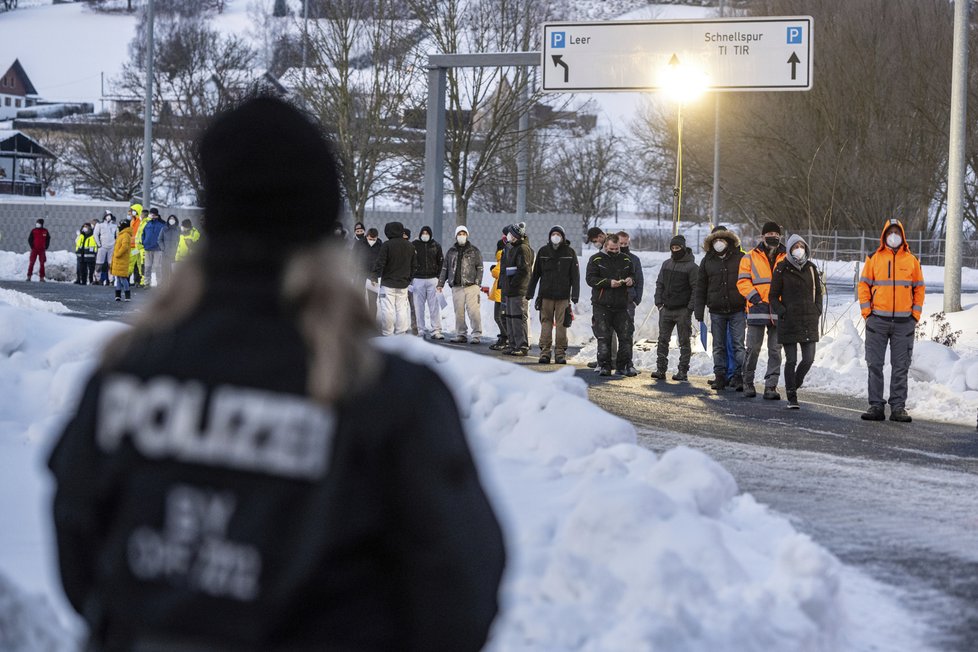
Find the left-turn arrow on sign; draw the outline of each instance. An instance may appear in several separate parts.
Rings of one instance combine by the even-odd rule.
[[[564,55],[552,55],[552,59],[555,66],[559,66],[563,67],[564,71],[564,81],[566,84],[569,80],[569,67],[566,62],[563,61],[562,56]]]

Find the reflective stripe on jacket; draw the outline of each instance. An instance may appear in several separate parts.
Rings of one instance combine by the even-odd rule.
[[[740,260],[737,287],[739,292],[747,301],[748,322],[759,323],[777,322],[778,316],[769,306],[769,295],[772,276],[772,266],[768,257],[766,247],[763,241]],[[783,246],[779,245],[775,260],[775,266],[786,258],[786,252]]]
[[[895,319],[912,317],[919,321],[922,311],[925,294],[925,285],[922,271],[919,261],[910,251],[903,226],[897,219],[886,221],[880,239],[880,246],[865,262],[858,286],[858,294],[862,316],[866,319],[871,313],[886,318]],[[895,251],[885,244],[885,231],[892,225],[898,226],[904,242]]]

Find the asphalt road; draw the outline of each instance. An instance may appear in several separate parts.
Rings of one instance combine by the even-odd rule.
[[[859,398],[799,391],[802,409],[789,411],[783,402],[744,398],[741,393],[726,391],[719,395],[708,388],[706,378],[693,377],[689,383],[652,380],[646,371],[636,378],[602,377],[581,365],[577,373],[587,384],[592,402],[636,425],[641,445],[658,452],[680,444],[702,450],[725,466],[736,477],[739,487],[790,518],[799,530],[809,534],[845,562],[892,588],[894,595],[927,631],[926,638],[932,649],[968,652],[978,649],[978,434],[973,427],[918,420],[910,424],[860,421],[859,414],[867,407]],[[135,290],[132,304],[115,303],[111,288],[55,283],[0,282],[0,287],[25,292],[43,300],[61,302],[80,318],[124,320],[140,307],[153,290]],[[557,365],[540,365],[531,357],[505,359],[541,371],[555,370]],[[492,355],[487,346],[447,345]],[[904,650],[898,638],[886,651]]]

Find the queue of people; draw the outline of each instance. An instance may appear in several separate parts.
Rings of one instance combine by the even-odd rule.
[[[175,267],[187,258],[200,242],[201,233],[188,218],[180,222],[175,214],[170,214],[164,222],[157,208],[143,210],[141,205],[133,203],[124,219],[117,222],[116,216],[108,210],[99,218],[83,222],[78,229],[74,242],[76,265],[74,284],[112,286],[116,288],[118,301],[123,299],[119,292],[131,298],[131,287],[135,285],[143,287],[166,284]],[[46,281],[46,253],[50,247],[51,235],[44,225],[44,219],[38,219],[28,236],[30,252],[26,281],[32,281],[35,264],[38,264],[38,281]],[[127,233],[124,243],[120,243],[119,234],[124,228]],[[129,283],[126,289],[121,286],[120,275]],[[120,264],[123,260],[127,263],[124,269]]]

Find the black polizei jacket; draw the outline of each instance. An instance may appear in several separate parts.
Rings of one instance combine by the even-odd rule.
[[[694,293],[698,277],[698,267],[695,263],[691,248],[687,247],[682,257],[677,261],[671,257],[662,264],[656,281],[655,306],[670,308],[686,308],[692,311],[694,304]]]
[[[380,251],[373,268],[375,276],[380,277],[382,286],[394,289],[403,289],[409,286],[418,265],[416,252],[414,246],[403,237],[403,225],[398,222],[392,222],[385,225],[385,234],[389,239],[380,246]]]
[[[697,282],[694,292],[694,317],[699,321],[704,320],[705,307],[709,307],[711,313],[728,315],[745,310],[746,301],[737,288],[740,261],[744,254],[740,249],[740,239],[733,233],[724,229],[711,234],[705,239],[704,248],[706,253],[699,266]],[[727,248],[721,255],[713,249],[713,244],[718,238],[727,241]]]
[[[519,239],[510,246],[505,249],[501,260],[502,266],[499,286],[503,297],[523,297],[527,295],[530,285],[530,280],[533,270],[533,253],[526,238]]]
[[[540,298],[552,300],[569,300],[577,304],[580,294],[580,273],[578,259],[576,253],[564,239],[559,246],[555,248],[550,243],[540,248],[534,262],[532,275],[529,282],[526,298],[532,300],[538,283]]]
[[[380,353],[381,367],[365,387],[328,406],[308,398],[306,370],[310,357],[293,317],[281,305],[276,283],[260,274],[244,280],[236,276],[208,289],[198,308],[168,331],[140,336],[117,362],[108,364],[90,378],[78,406],[48,461],[57,485],[53,508],[62,581],[69,601],[89,624],[91,650],[302,651],[481,650],[497,610],[497,591],[505,559],[501,532],[480,484],[452,394],[431,369]],[[440,416],[435,421],[415,419],[418,408]],[[363,412],[364,403],[382,404],[384,409]]]

